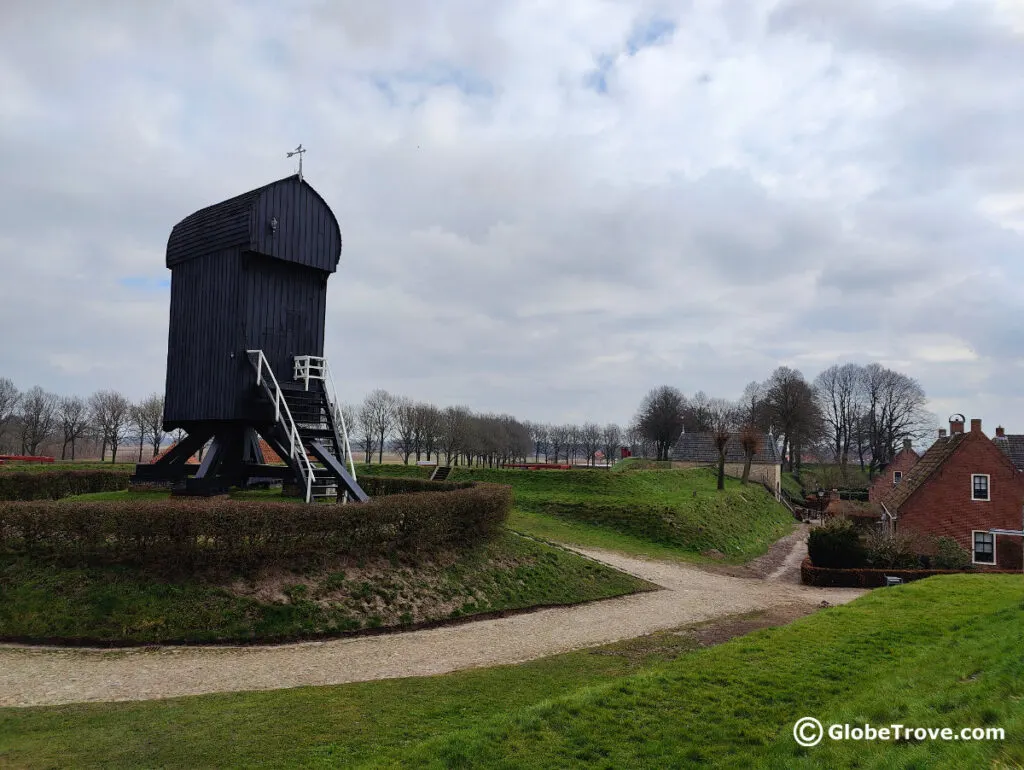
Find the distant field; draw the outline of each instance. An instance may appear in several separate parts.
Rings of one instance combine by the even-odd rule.
[[[60,470],[94,470],[98,469],[122,471],[134,471],[136,466],[134,462],[129,463],[121,462],[114,464],[109,462],[89,461],[63,462],[58,461],[53,463],[24,463],[6,462],[0,465],[0,473],[7,472],[36,472]]]

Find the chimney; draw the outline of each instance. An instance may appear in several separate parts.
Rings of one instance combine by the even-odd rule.
[[[998,426],[995,432],[997,437],[1001,438],[1005,437],[1005,431],[1003,427],[1002,426]]]
[[[964,431],[964,422],[961,420],[950,420],[949,425],[949,430],[950,436],[957,434],[962,434]]]
[[[982,423],[981,419],[975,419],[970,420],[971,429],[971,433],[976,434],[980,434],[982,431]]]
[[[903,441],[903,447],[904,451],[912,451],[912,440],[906,437]]]
[[[940,429],[942,428],[938,429],[938,438],[942,438],[946,437],[946,433],[947,433],[946,429]]]

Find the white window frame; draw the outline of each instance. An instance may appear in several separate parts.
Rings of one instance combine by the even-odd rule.
[[[997,535],[985,530],[972,530],[971,535],[971,552],[972,564],[988,566],[996,566],[997,560]],[[975,560],[976,552],[976,545],[975,536],[978,532],[992,537],[992,562],[980,561]]]
[[[903,471],[893,471],[893,485],[899,484],[902,479],[903,475]]]
[[[972,473],[971,476],[970,498],[972,502],[991,502],[992,496],[990,474]],[[975,489],[974,482],[977,477],[984,477],[986,480],[986,486],[987,498],[977,498],[974,494]]]

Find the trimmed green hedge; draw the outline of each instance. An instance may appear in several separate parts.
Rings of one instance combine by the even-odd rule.
[[[499,485],[481,484],[432,494],[394,494],[359,505],[295,505],[291,503],[244,501],[221,498],[194,498],[145,501],[24,501],[0,503],[0,551],[77,564],[132,564],[160,570],[231,569],[293,565],[338,554],[371,556],[392,553],[432,552],[445,547],[473,545],[488,539],[499,531],[511,508],[511,489]]]
[[[108,470],[63,470],[57,471],[12,472],[0,474],[0,501],[27,500],[55,500],[72,495],[124,490],[128,488],[131,472]]]
[[[804,584],[821,587],[838,587],[871,588],[884,587],[886,583],[886,576],[899,577],[905,582],[909,582],[935,576],[969,573],[978,574],[1007,574],[1020,575],[1020,570],[1001,570],[991,569],[979,570],[968,568],[958,570],[922,569],[890,569],[856,568],[849,569],[816,567],[812,563],[810,558],[805,558],[801,566],[801,579]]]

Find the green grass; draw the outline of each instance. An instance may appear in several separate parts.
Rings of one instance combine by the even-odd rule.
[[[121,462],[114,464],[109,462],[89,461],[67,461],[63,462],[58,460],[53,463],[20,463],[8,462],[0,464],[0,473],[7,472],[33,472],[79,470],[106,470],[135,472],[136,462]],[[143,462],[148,462],[150,456],[146,455]]]
[[[667,470],[672,468],[672,461],[659,461],[636,457],[630,457],[618,461],[609,469],[613,472],[620,472],[638,470]]]
[[[765,552],[772,542],[792,531],[793,517],[758,484],[742,485],[739,480],[726,477],[725,489],[719,492],[715,472],[705,469],[613,473],[606,470],[534,471],[471,468],[454,468],[449,480],[474,480],[512,485],[518,515],[512,528],[548,539],[604,547],[618,548],[616,541],[630,553],[694,555],[710,549],[721,551],[732,562],[744,562]]]
[[[336,635],[368,627],[391,627],[536,606],[576,603],[625,594],[650,587],[643,581],[572,553],[507,532],[495,540],[475,549],[417,561],[409,558],[341,561],[320,572],[274,574],[274,598],[265,598],[266,579],[232,577],[221,584],[242,584],[235,592],[197,578],[173,582],[126,567],[59,568],[13,557],[0,558],[0,638],[69,639],[122,643],[240,641],[275,641],[321,635]]]
[[[806,768],[829,767],[980,767],[1024,762],[1024,657],[1021,653],[1020,629],[1024,623],[1024,579],[1016,576],[959,576],[939,578],[873,593],[851,606],[829,610],[783,628],[762,631],[628,679],[592,686],[495,719],[490,724],[438,735],[396,758],[400,766],[477,767],[672,767],[697,766]],[[824,742],[811,750],[798,747],[790,732],[795,721],[812,715],[826,724],[909,725],[927,727],[1003,727],[1008,740],[1000,742]]]
[[[431,466],[417,466],[412,463],[408,465],[387,463],[366,465],[357,463],[355,466],[357,477],[363,475],[411,478],[419,478],[428,479],[435,468]]]
[[[693,551],[660,544],[643,538],[631,536],[606,527],[597,526],[549,515],[513,509],[505,526],[512,531],[550,542],[615,551],[635,556],[672,561],[703,563],[712,561]]]
[[[826,610],[787,626],[758,632],[709,649],[694,650],[691,639],[668,633],[589,651],[579,651],[523,664],[428,677],[313,688],[194,697],[157,701],[0,710],[0,764],[21,767],[173,767],[228,766],[294,767],[419,766],[454,767],[735,767],[808,768],[831,767],[900,768],[1019,767],[1024,760],[1024,663],[1019,640],[1024,617],[1024,578],[964,575],[931,579],[873,593],[849,605]],[[826,723],[901,724],[927,727],[998,726],[1006,729],[1006,742],[824,743],[808,750],[797,747],[791,735],[794,721],[812,715]]]

